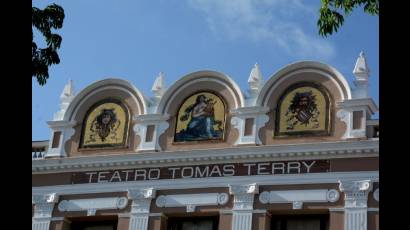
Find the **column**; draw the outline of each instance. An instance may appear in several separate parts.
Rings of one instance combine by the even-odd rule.
[[[252,216],[253,212],[254,194],[257,194],[259,192],[258,185],[254,184],[247,185],[230,185],[230,195],[234,195],[234,199],[232,211],[232,230],[252,230]]]
[[[369,180],[364,180],[360,181],[339,181],[339,190],[345,193],[345,197],[344,230],[367,230],[367,204],[369,191],[372,189],[372,182]]]
[[[32,219],[32,230],[48,230],[50,227],[50,223],[52,215],[52,212],[55,204],[58,200],[58,196],[55,192],[51,194],[37,195],[33,195],[32,198],[32,204],[34,204],[34,215]]]
[[[129,224],[129,230],[148,230],[148,224],[150,209],[151,201],[155,196],[155,191],[152,187],[147,189],[142,189],[128,190],[128,198],[132,200],[131,210]]]

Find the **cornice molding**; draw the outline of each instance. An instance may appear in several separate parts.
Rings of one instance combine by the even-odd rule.
[[[182,165],[202,164],[232,162],[245,162],[269,160],[293,160],[302,159],[306,160],[311,159],[324,159],[354,157],[373,157],[379,155],[379,140],[366,140],[362,141],[346,141],[317,143],[262,146],[235,147],[223,149],[210,149],[183,151],[172,151],[136,153],[127,153],[115,155],[86,156],[78,157],[71,157],[56,159],[45,159],[32,161],[32,173],[75,172],[118,168],[163,167],[171,165],[175,166]]]

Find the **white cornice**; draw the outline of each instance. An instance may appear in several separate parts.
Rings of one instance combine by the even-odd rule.
[[[136,153],[130,153],[114,155],[89,156],[54,159],[48,159],[32,161],[32,174],[43,173],[84,171],[110,169],[134,168],[149,167],[164,167],[169,166],[211,164],[229,162],[244,162],[282,160],[296,160],[323,159],[355,157],[377,157],[379,153],[379,140],[366,140],[364,141],[348,141],[281,145],[240,147],[236,147],[221,149],[214,149],[183,151],[172,151]]]

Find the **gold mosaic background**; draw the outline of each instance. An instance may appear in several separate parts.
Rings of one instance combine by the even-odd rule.
[[[280,107],[280,114],[279,131],[280,133],[285,132],[289,133],[293,132],[310,131],[326,131],[326,116],[328,115],[328,111],[326,111],[326,102],[325,97],[320,91],[315,88],[311,87],[300,87],[288,93],[284,98]],[[285,115],[288,109],[295,94],[298,93],[306,92],[311,91],[316,97],[316,102],[317,108],[320,113],[318,119],[319,123],[319,127],[314,128],[312,123],[310,123],[306,126],[303,124],[299,123],[295,125],[294,129],[290,130],[287,129],[286,119]]]
[[[105,145],[120,145],[125,143],[126,137],[123,132],[128,128],[127,119],[127,114],[121,106],[115,103],[109,102],[110,103],[105,103],[98,106],[92,110],[87,119],[83,137],[81,145],[83,147],[89,147]],[[117,130],[115,132],[111,132],[103,142],[100,137],[97,133],[90,130],[92,123],[95,119],[101,112],[104,109],[114,109],[114,112],[116,115],[118,121],[119,119],[120,123],[113,128]]]
[[[192,104],[194,104],[196,100],[197,96],[201,94],[206,96],[209,100],[209,98],[214,99],[212,100],[217,102],[214,105],[214,110],[215,120],[219,120],[223,122],[222,128],[223,127],[225,127],[225,110],[224,105],[221,99],[217,96],[211,93],[205,92],[201,92],[191,96],[183,103],[178,112],[177,119],[176,133],[179,133],[182,129],[186,129],[186,128],[188,124],[191,119],[191,114],[189,117],[186,121],[181,121],[180,119],[184,114],[185,109]],[[216,131],[218,130],[223,132],[225,130],[219,130],[217,125],[214,125],[214,130]]]

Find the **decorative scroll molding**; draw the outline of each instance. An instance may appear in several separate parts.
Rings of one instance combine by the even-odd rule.
[[[161,135],[168,129],[169,125],[167,121],[169,119],[169,115],[153,114],[146,114],[142,115],[136,115],[133,119],[136,123],[133,128],[136,135],[140,137],[140,143],[136,150],[139,151],[153,151],[157,150],[160,151],[161,149],[158,142]],[[146,142],[146,137],[147,127],[150,125],[155,125],[152,141]]]
[[[251,107],[245,107],[232,110],[230,111],[233,116],[231,119],[231,123],[233,128],[237,129],[239,134],[238,138],[233,145],[250,144],[261,144],[261,141],[259,137],[259,131],[269,120],[269,116],[266,115],[267,111],[268,113],[270,108],[258,106],[253,106]],[[248,136],[244,135],[246,119],[250,118],[254,120],[252,128],[252,134]]]
[[[330,190],[322,189],[320,190],[292,190],[270,191],[266,191],[262,192],[259,196],[259,200],[262,204],[283,203],[293,203],[293,209],[301,209],[304,202],[336,202],[339,198],[339,191],[332,189]]]
[[[159,196],[156,200],[156,205],[159,207],[186,207],[186,212],[194,212],[197,206],[214,205],[223,205],[227,203],[229,199],[229,195],[226,193],[203,193],[199,194],[194,194],[172,195],[163,195]]]
[[[68,122],[70,121],[48,121],[49,128],[52,130],[49,142],[49,147],[45,157],[63,157],[67,156],[67,154],[64,147],[66,142],[75,134],[75,130],[74,127],[77,123],[74,121]],[[56,148],[52,148],[53,137],[55,132],[61,132],[61,135],[59,143],[57,147]]]
[[[373,193],[373,198],[377,201],[379,202],[379,188],[377,188]]]
[[[87,211],[87,216],[93,216],[97,210],[114,209],[122,209],[126,207],[128,203],[128,199],[125,197],[113,197],[111,198],[101,198],[87,199],[65,200],[61,201],[58,206],[59,211],[63,212],[76,211]]]

